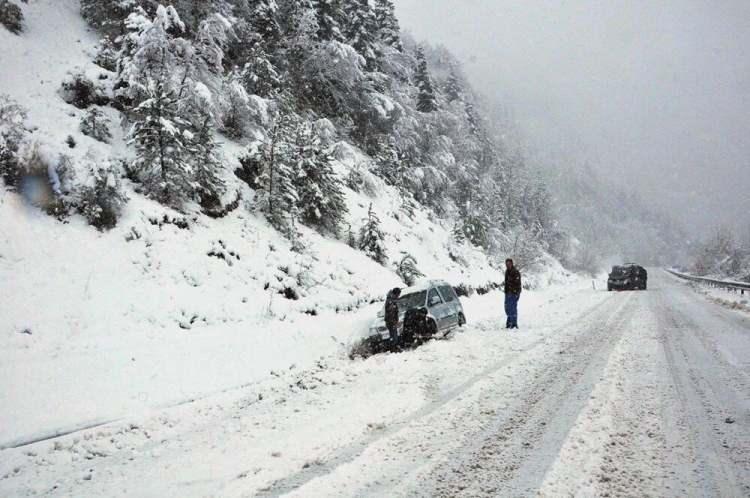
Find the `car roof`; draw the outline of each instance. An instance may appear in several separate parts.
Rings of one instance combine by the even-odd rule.
[[[451,285],[446,282],[442,280],[422,280],[414,285],[401,290],[401,296],[407,295],[428,290],[433,287],[447,286]]]

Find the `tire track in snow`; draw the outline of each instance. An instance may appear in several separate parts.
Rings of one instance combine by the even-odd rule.
[[[432,415],[456,400],[463,394],[502,369],[508,367],[515,362],[524,359],[524,355],[537,348],[546,344],[550,336],[546,334],[525,347],[505,355],[488,367],[417,411],[390,425],[382,431],[354,443],[341,449],[331,458],[317,465],[302,468],[298,472],[276,481],[265,487],[252,495],[260,498],[281,496],[304,487],[307,483],[330,474],[341,466],[355,461],[365,450],[381,441],[391,438],[405,428]],[[577,322],[588,321],[594,317],[607,308],[614,295],[610,295],[581,313],[556,330],[564,331]],[[477,324],[477,329],[490,325],[497,326],[496,322],[489,320]],[[552,333],[553,337],[558,334]]]
[[[705,496],[750,496],[750,433],[745,424],[726,423],[727,418],[742,415],[741,422],[749,422],[747,391],[736,391],[740,371],[723,360],[706,341],[705,331],[689,318],[689,314],[679,312],[662,297],[660,308],[662,341],[669,370],[683,418],[681,427],[690,446],[691,455],[694,462],[693,476],[702,488]]]
[[[492,422],[477,439],[474,447],[464,448],[448,466],[434,469],[426,480],[435,483],[433,489],[418,492],[423,496],[449,497],[470,496],[527,496],[537,489],[569,430],[598,379],[598,375],[605,367],[610,353],[622,335],[624,324],[631,314],[633,294],[629,294],[615,311],[606,310],[606,316],[590,324],[567,346],[567,355],[545,367],[533,380],[529,391],[511,411]]]

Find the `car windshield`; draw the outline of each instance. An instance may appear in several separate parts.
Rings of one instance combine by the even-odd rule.
[[[425,305],[426,297],[426,291],[417,292],[401,296],[397,302],[398,307],[400,312],[404,312],[410,309],[422,307]]]

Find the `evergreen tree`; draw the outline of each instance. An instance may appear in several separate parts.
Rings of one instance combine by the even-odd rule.
[[[462,99],[462,86],[460,81],[454,69],[452,69],[449,75],[445,85],[445,95],[449,103]]]
[[[461,246],[466,240],[466,237],[464,231],[463,221],[460,220],[455,223],[451,233],[453,241]]]
[[[469,125],[469,130],[472,135],[477,135],[481,131],[480,126],[479,120],[473,103],[469,102],[465,102],[465,113],[467,121]]]
[[[218,145],[215,140],[211,117],[208,112],[202,112],[203,120],[197,131],[193,136],[191,143],[192,155],[191,160],[194,165],[196,191],[197,199],[203,209],[210,212],[219,210],[221,206],[221,196],[225,190],[225,184],[219,175],[222,165],[218,150]]]
[[[274,0],[247,0],[248,9],[247,18],[253,30],[259,37],[259,42],[269,51],[275,49],[282,37],[281,28],[277,17],[278,6]]]
[[[252,50],[249,62],[244,65],[240,76],[243,86],[248,94],[253,94],[265,98],[270,98],[274,96],[282,86],[281,76],[261,45]]]
[[[400,28],[398,20],[395,13],[395,7],[392,0],[375,0],[375,15],[377,24],[379,31],[379,37],[382,43],[399,51],[403,50],[400,34]]]
[[[81,0],[80,5],[81,13],[83,17],[89,24],[100,32],[106,38],[113,40],[118,36],[125,34],[125,27],[124,20],[143,2],[136,0]]]
[[[417,68],[415,76],[415,82],[419,91],[417,99],[417,110],[424,113],[429,113],[437,111],[438,107],[434,89],[432,85],[425,55],[423,50],[420,46],[417,50]]]
[[[345,38],[341,27],[342,21],[345,17],[342,5],[342,0],[315,0],[314,3],[317,17],[318,29],[318,36],[321,40],[343,42]]]
[[[295,187],[299,197],[299,209],[300,217],[303,222],[335,234],[337,234],[348,210],[345,202],[342,183],[333,170],[330,156],[321,146],[320,139],[313,132],[309,121],[299,124],[296,140],[296,164]]]
[[[258,165],[258,176],[256,180],[258,201],[258,206],[273,226],[284,233],[291,239],[295,238],[296,230],[295,225],[298,218],[297,206],[300,200],[295,186],[295,171],[292,154],[293,134],[297,124],[297,117],[290,115],[282,115],[276,121],[268,137],[254,153],[254,159]]]
[[[367,69],[371,71],[377,69],[378,65],[379,52],[376,44],[377,28],[377,23],[374,12],[368,0],[350,0],[346,2],[345,13],[347,23],[345,34],[347,42],[354,47],[361,56],[365,59]]]
[[[415,284],[418,279],[426,276],[417,268],[417,260],[410,254],[402,251],[402,258],[396,265],[396,272],[402,280],[407,286],[411,286]]]
[[[233,139],[237,140],[245,136],[247,130],[249,113],[248,110],[249,97],[240,80],[236,79],[236,75],[230,75],[225,85],[224,94],[224,111],[221,118],[221,131],[227,136]]]
[[[135,145],[137,157],[132,166],[133,173],[143,184],[148,195],[165,204],[178,208],[187,200],[194,198],[195,192],[195,185],[193,181],[193,170],[189,162],[189,156],[193,151],[190,146],[192,136],[189,130],[190,124],[178,115],[179,103],[177,96],[171,90],[167,89],[161,80],[147,85],[147,97],[135,110],[136,120],[131,132],[131,143]]]
[[[383,266],[387,261],[387,255],[385,247],[385,240],[384,235],[380,227],[380,221],[373,208],[371,203],[368,210],[368,217],[360,230],[359,239],[359,249],[365,252],[371,258]]]
[[[149,18],[144,9],[139,9],[128,17],[126,21],[128,33],[122,40],[123,45],[118,65],[118,75],[115,87],[126,101],[137,106],[150,92],[149,85],[154,81],[159,81],[162,89],[169,92],[180,93],[190,72],[188,68],[192,62],[195,52],[192,43],[182,36],[185,32],[185,26],[174,7],[159,6],[153,19]]]
[[[223,72],[225,52],[229,42],[230,30],[230,25],[228,20],[222,16],[217,14],[213,14],[201,22],[198,28],[194,43],[196,48],[197,61],[194,65],[199,70],[199,75],[204,80],[208,78],[208,74],[200,74],[201,73],[208,73],[220,76]]]

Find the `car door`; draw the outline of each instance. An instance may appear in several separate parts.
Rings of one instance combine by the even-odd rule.
[[[429,290],[427,299],[429,312],[435,319],[438,330],[442,330],[448,326],[446,322],[447,318],[446,306],[436,287],[434,287]]]
[[[455,293],[449,285],[439,286],[438,289],[445,303],[445,309],[447,316],[447,326],[457,326],[459,322],[459,302]]]

